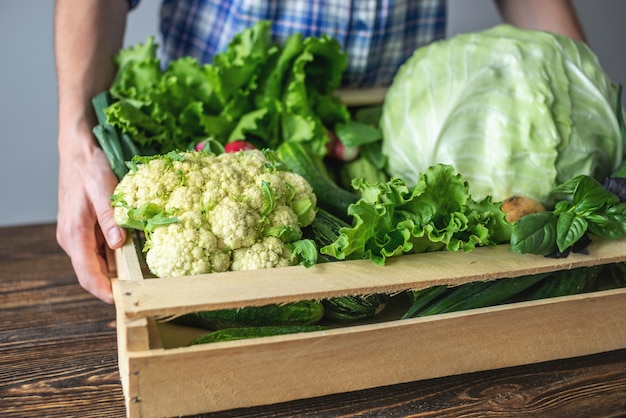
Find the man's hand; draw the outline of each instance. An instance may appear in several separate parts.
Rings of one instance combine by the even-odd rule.
[[[95,145],[92,138],[88,137],[81,141],[70,141],[90,145],[78,150],[60,150],[59,194],[57,225],[57,241],[70,258],[79,282],[83,288],[107,303],[113,303],[111,287],[105,254],[105,244],[113,249],[118,248],[124,243],[126,235],[125,230],[116,225],[114,221],[110,198],[117,181],[102,150]],[[77,135],[91,135],[89,131],[73,133]]]
[[[96,120],[91,104],[91,98],[109,87],[115,72],[113,58],[122,46],[129,4],[126,0],[56,0],[54,25],[55,35],[55,61],[57,74],[59,105],[59,184],[57,230],[57,241],[69,256],[80,284],[87,290],[105,302],[113,302],[105,255],[105,244],[114,249],[121,246],[125,239],[125,231],[115,224],[110,199],[117,180],[104,154],[97,144],[92,131]]]

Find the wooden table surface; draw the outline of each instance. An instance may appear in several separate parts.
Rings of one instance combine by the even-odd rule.
[[[114,308],[93,298],[78,285],[68,258],[56,244],[54,224],[0,228],[0,417],[124,417],[125,411],[117,363]],[[431,417],[488,416],[595,417],[626,416],[626,349],[590,356],[546,363],[442,378],[268,406],[203,415],[228,417],[311,416]]]

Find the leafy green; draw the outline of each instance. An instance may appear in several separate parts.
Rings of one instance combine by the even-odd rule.
[[[388,159],[387,168],[390,174],[414,184],[427,167],[439,163],[452,165],[469,182],[473,197],[491,196],[496,200],[504,200],[514,195],[532,198],[550,206],[549,192],[555,186],[582,173],[601,180],[612,172],[623,159],[622,131],[619,120],[623,115],[618,88],[603,70],[593,52],[584,44],[553,33],[518,29],[507,25],[500,25],[484,31],[459,35],[418,49],[399,71],[386,95],[381,120],[383,135],[383,152]],[[572,223],[581,227],[579,218],[571,218]]]
[[[355,179],[352,184],[362,197],[348,208],[348,214],[353,217],[352,227],[341,227],[337,241],[320,249],[322,253],[340,259],[367,258],[378,264],[384,264],[386,258],[407,253],[419,253],[439,250],[458,251],[472,251],[476,246],[493,245],[509,241],[512,226],[506,220],[498,202],[493,202],[489,197],[477,202],[470,197],[468,184],[451,166],[436,165],[429,168],[420,176],[416,185],[411,188],[400,178],[393,178],[387,182],[368,183],[362,179]]]
[[[149,147],[153,153],[163,154],[169,151],[189,149],[205,140],[222,145],[235,140],[248,140],[262,147],[274,148],[283,141],[296,141],[306,143],[310,149],[321,156],[326,153],[325,144],[328,140],[327,128],[332,128],[336,124],[345,124],[351,119],[347,108],[333,93],[340,84],[347,60],[337,41],[327,36],[303,38],[298,34],[291,36],[281,48],[270,40],[270,21],[262,21],[236,35],[226,50],[216,55],[211,64],[199,64],[194,58],[185,57],[172,61],[163,69],[157,55],[157,45],[151,36],[146,43],[122,49],[116,57],[117,74],[109,90],[112,101],[103,111],[105,118],[100,120],[100,131],[115,130],[129,138],[138,148]],[[113,165],[119,166],[118,160],[123,159],[115,146],[109,153]],[[126,161],[133,156],[123,155]]]
[[[621,202],[618,196],[607,190],[596,180],[589,176],[579,175],[554,188],[552,193],[560,198],[552,211],[530,214],[523,217],[515,224],[511,235],[510,250],[517,253],[530,253],[542,255],[550,255],[556,252],[563,254],[569,250],[588,233],[598,237],[610,239],[615,239],[626,236],[626,203]]]
[[[148,203],[139,207],[133,208],[128,208],[127,215],[127,219],[120,225],[126,228],[135,229],[150,234],[157,227],[179,222],[175,211],[168,211],[156,204],[152,203]],[[126,206],[125,200],[121,196],[114,195],[112,198],[113,206]]]
[[[299,261],[300,264],[307,268],[312,266],[317,263],[317,256],[318,252],[317,247],[314,241],[309,239],[301,239],[296,241],[291,242],[288,244],[292,252],[294,259]]]

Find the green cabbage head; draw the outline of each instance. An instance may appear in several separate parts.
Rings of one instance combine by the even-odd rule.
[[[549,193],[554,186],[580,174],[587,174],[601,180],[618,166],[623,156],[623,144],[617,112],[622,113],[618,87],[601,68],[597,58],[585,44],[551,33],[518,29],[509,25],[500,25],[484,31],[459,35],[418,49],[400,69],[386,95],[382,113],[383,151],[388,160],[387,170],[392,176],[403,178],[409,183],[416,183],[420,173],[436,163],[450,164],[467,180],[473,197],[479,199],[488,195],[499,201],[515,195],[533,198],[549,204]]]

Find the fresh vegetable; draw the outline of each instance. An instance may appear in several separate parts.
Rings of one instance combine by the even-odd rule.
[[[328,329],[328,327],[317,325],[287,325],[283,326],[264,326],[256,327],[234,328],[224,329],[205,334],[191,341],[188,345],[193,345],[217,342],[221,342],[244,339],[282,335],[307,332],[320,331]]]
[[[470,251],[477,246],[493,245],[509,241],[512,227],[505,219],[500,202],[492,202],[489,197],[477,202],[471,198],[467,182],[450,166],[438,165],[431,167],[422,175],[418,184],[410,188],[400,179],[392,179],[387,182],[369,183],[361,178],[355,178],[352,183],[355,193],[348,192],[337,185],[328,172],[322,159],[311,154],[304,145],[296,143],[284,143],[279,146],[276,154],[288,169],[303,176],[311,185],[318,199],[318,206],[351,225],[339,229],[337,239],[320,250],[323,255],[340,260],[353,259],[369,259],[378,264],[384,264],[386,258],[407,253],[418,253],[444,249]]]
[[[510,243],[510,250],[517,253],[530,253],[542,255],[567,254],[577,243],[586,238],[588,233],[598,237],[610,239],[616,239],[626,236],[626,202],[622,202],[618,196],[604,188],[598,181],[589,176],[581,175],[571,179],[556,187],[552,191],[558,201],[552,211],[541,212],[528,215],[520,219],[516,224],[512,232]]]
[[[444,313],[450,309],[453,306],[463,301],[468,298],[470,298],[490,287],[491,283],[487,281],[479,281],[475,282],[470,282],[450,289],[450,292],[443,293],[442,297],[435,299],[434,302],[418,313],[418,316],[426,316]]]
[[[318,208],[315,219],[313,221],[308,227],[302,229],[304,239],[308,239],[314,242],[318,249],[322,248],[327,245],[330,245],[338,239],[339,230],[342,228],[351,226],[348,223],[333,215],[329,212],[321,208]],[[332,262],[338,261],[337,259],[322,253],[318,252],[317,257],[317,263]]]
[[[311,240],[302,240],[301,228],[310,224],[315,217],[316,197],[310,185],[300,175],[280,169],[270,155],[257,149],[217,155],[193,151],[145,157],[134,157],[130,170],[117,186],[112,197],[115,220],[119,225],[146,231],[146,262],[152,273],[159,277],[168,277],[234,270],[246,270],[291,265],[300,262],[308,267],[315,263],[317,250]]]
[[[594,280],[599,271],[599,267],[586,267],[559,271],[552,274],[545,280],[533,287],[529,293],[525,295],[524,300],[533,300],[563,296],[567,296],[582,293],[586,286]]]
[[[508,222],[513,223],[517,222],[522,217],[532,213],[543,212],[547,209],[539,202],[533,199],[520,196],[513,196],[503,201],[501,208],[506,214],[505,218]]]
[[[500,279],[489,282],[486,287],[455,303],[448,304],[438,313],[452,312],[478,308],[496,305],[507,301],[534,285],[543,281],[551,274],[548,273],[535,274],[517,277]],[[427,313],[422,313],[423,315],[437,313],[436,310],[430,309]],[[472,288],[471,284],[460,285],[459,290],[464,287]],[[457,292],[453,292],[449,299],[453,299]]]
[[[322,300],[324,308],[324,316],[325,318],[341,322],[349,322],[372,318],[381,313],[386,307],[390,300],[390,295],[383,293],[375,293],[377,294],[366,295],[340,296]]]
[[[176,323],[216,330],[231,328],[237,328],[263,326],[306,325],[314,324],[321,320],[324,314],[324,308],[322,302],[310,300],[283,304],[274,304],[263,306],[232,309],[224,309],[209,311],[201,311],[185,315],[175,319]]]
[[[369,184],[382,183],[389,181],[389,177],[384,170],[378,167],[366,155],[361,155],[360,157],[352,161],[346,162],[341,165],[338,170],[337,183],[343,188],[348,189],[352,189],[352,180],[357,178],[362,179]],[[360,193],[357,189],[356,194]]]
[[[359,295],[341,296],[322,300],[324,311],[324,317],[331,320],[347,322],[371,318],[375,317],[384,310],[390,299],[390,295],[383,293],[377,293],[368,295]],[[338,231],[342,228],[350,226],[346,223],[323,209],[319,209],[315,219],[311,225],[303,230],[303,236],[315,242],[317,248],[321,248],[334,242],[338,239]],[[319,253],[317,263],[332,262],[339,261],[335,258]]]
[[[329,140],[326,145],[327,151],[327,156],[334,158],[340,161],[345,162],[352,161],[358,157],[359,151],[358,147],[349,147],[339,140],[338,136],[332,131],[328,131]]]
[[[415,316],[425,316],[478,308],[496,305],[507,301],[549,276],[549,272],[540,274],[529,275],[512,278],[506,278],[490,281],[469,282],[453,288],[447,288],[443,286],[437,286],[414,292],[409,293],[413,302],[411,308],[404,314],[403,319]]]
[[[620,263],[616,263],[604,265],[600,267],[600,270],[593,280],[588,283],[587,290],[592,291],[598,291],[626,287],[626,265],[625,261]]]
[[[317,205],[321,208],[344,220],[350,220],[350,216],[348,216],[348,207],[359,199],[357,195],[342,188],[336,183],[329,173],[322,158],[315,155],[303,144],[296,142],[285,142],[279,146],[276,152],[277,156],[280,160],[289,170],[302,176],[312,187],[317,199]]]
[[[416,185],[409,187],[402,179],[394,178],[385,183],[370,184],[360,179],[355,179],[352,184],[362,198],[348,207],[348,214],[353,217],[352,226],[339,229],[339,238],[334,243],[321,248],[322,253],[341,260],[366,258],[378,264],[384,264],[385,258],[410,253],[418,253],[441,250],[456,251],[471,251],[477,246],[495,245],[509,241],[512,225],[506,221],[500,202],[492,202],[489,197],[477,202],[471,198],[467,182],[450,166],[436,165],[427,169],[420,177]]]
[[[230,142],[224,146],[224,151],[228,153],[240,151],[245,150],[249,150],[256,149],[258,148],[251,143],[246,141],[241,140],[237,140],[235,141]]]
[[[422,173],[435,164],[452,165],[469,184],[472,196],[478,200],[490,195],[494,201],[502,201],[512,196],[524,196],[550,206],[549,193],[552,188],[579,175],[588,175],[600,181],[619,165],[623,158],[623,141],[619,120],[623,113],[618,88],[603,70],[593,52],[584,44],[553,33],[519,29],[505,24],[488,30],[460,35],[418,49],[399,70],[386,95],[381,118],[383,137],[382,151],[388,160],[387,169],[392,176],[404,179],[409,186],[418,182]]]
[[[348,108],[333,93],[339,87],[347,62],[345,54],[336,40],[327,36],[302,38],[300,34],[294,34],[281,45],[273,43],[270,36],[271,21],[262,21],[236,35],[224,51],[214,56],[212,63],[202,65],[190,56],[171,61],[165,69],[157,56],[157,45],[151,36],[145,43],[125,48],[115,56],[117,72],[109,91],[113,102],[104,109],[105,123],[125,134],[138,146],[151,146],[155,153],[163,154],[173,150],[191,149],[208,138],[222,145],[241,139],[257,144],[257,148],[275,148],[282,142],[294,141],[305,143],[311,151],[320,156],[326,155],[327,129],[334,129],[336,125],[347,125],[351,118]]]
[[[607,177],[602,184],[605,190],[614,194],[618,197],[621,202],[626,202],[626,177]]]
[[[449,291],[448,287],[444,285],[439,285],[417,290],[411,290],[404,292],[411,298],[411,306],[400,319],[405,319],[413,317],[417,312],[423,309],[435,300],[441,295]]]
[[[135,155],[152,155],[157,152],[150,147],[138,145],[128,134],[122,134],[120,130],[106,123],[106,118],[105,109],[111,105],[112,101],[109,93],[106,91],[95,96],[92,100],[92,104],[99,124],[94,127],[93,132],[99,144],[106,156],[113,171],[119,180],[129,171],[126,162],[131,160]]]
[[[402,317],[403,319],[433,315],[479,308],[514,302],[581,293],[596,277],[597,267],[527,275],[511,278],[505,278],[489,281],[479,281],[466,283],[455,287],[448,287],[444,285],[435,286],[415,291],[407,291],[408,295],[411,299],[412,305]]]

